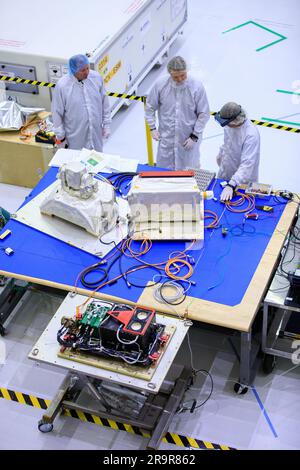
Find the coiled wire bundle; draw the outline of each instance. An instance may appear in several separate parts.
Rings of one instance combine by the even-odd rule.
[[[177,281],[168,278],[163,282],[156,286],[153,292],[153,295],[156,301],[160,303],[165,303],[171,305],[178,305],[184,302],[186,298],[187,291],[188,291],[192,283],[189,281],[183,281],[189,283],[186,289]],[[171,288],[174,292],[171,294],[167,294],[166,292],[162,292],[168,288]]]

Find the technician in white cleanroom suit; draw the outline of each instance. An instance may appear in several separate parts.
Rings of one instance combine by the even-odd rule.
[[[205,90],[200,81],[187,76],[187,69],[185,60],[182,57],[178,56],[169,61],[167,69],[170,75],[159,80],[151,90],[147,99],[145,116],[150,127],[152,138],[159,141],[157,157],[157,165],[161,167],[179,170],[190,168],[200,168],[200,154],[199,149],[202,138],[203,130],[210,116],[209,106]],[[156,111],[158,111],[158,116],[159,126],[157,130],[156,126]]]
[[[103,139],[108,138],[110,131],[110,109],[107,95],[104,86],[102,77],[96,71],[90,70],[89,62],[86,56],[82,55],[77,55],[70,58],[69,63],[69,74],[61,78],[56,85],[53,95],[52,106],[52,114],[57,145],[65,147],[66,145],[71,149],[82,149],[83,147],[99,151],[103,151]]]
[[[217,158],[217,163],[219,167],[218,178],[229,181],[223,190],[220,197],[221,201],[231,200],[233,196],[235,188],[239,185],[244,183],[257,182],[260,156],[260,135],[255,125],[246,117],[246,113],[241,106],[233,102],[227,102],[215,116],[215,118],[224,129],[224,142],[219,151]]]

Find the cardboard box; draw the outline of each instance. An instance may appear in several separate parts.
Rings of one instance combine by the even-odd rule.
[[[36,185],[49,168],[48,165],[54,154],[55,150],[52,145],[36,143],[33,136],[29,141],[24,142],[20,138],[20,131],[0,132],[0,182],[20,186],[32,188]]]

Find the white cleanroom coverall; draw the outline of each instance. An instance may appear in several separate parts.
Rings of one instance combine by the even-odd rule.
[[[256,182],[258,181],[258,174],[260,155],[260,135],[255,125],[247,118],[241,126],[234,128],[227,126],[224,127],[224,144],[220,147],[219,154],[217,158],[217,162],[219,166],[218,178],[226,180],[234,186],[245,183]]]
[[[151,129],[156,128],[156,118],[155,114],[158,110],[159,129],[160,138],[156,162],[158,166],[177,170],[189,168],[200,168],[200,154],[199,149],[202,138],[203,130],[210,116],[209,105],[204,87],[200,81],[189,77],[182,83],[176,84],[171,77],[165,77],[157,82],[151,90],[147,98],[146,111],[146,118]],[[197,136],[198,140],[189,151],[183,147],[184,142],[190,137],[190,134]]]
[[[59,80],[54,90],[52,104],[52,113],[55,133],[58,140],[65,138],[70,149],[82,149],[83,147],[99,151],[103,151],[103,143],[102,128],[110,125],[110,109],[108,99],[102,77],[96,72],[91,69],[86,80],[80,81],[73,75],[66,75]]]

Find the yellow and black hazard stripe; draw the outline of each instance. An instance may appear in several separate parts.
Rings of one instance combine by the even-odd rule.
[[[139,96],[123,94],[111,92],[107,92],[107,95],[112,97],[126,99],[138,101],[142,101],[142,102],[146,101],[146,97],[144,96]]]
[[[54,88],[56,86],[55,83],[43,82],[42,81],[25,79],[20,77],[12,77],[0,74],[0,81],[14,82],[18,84],[26,84],[30,85],[50,88]],[[278,124],[273,123],[266,121],[256,120],[252,119],[251,121],[256,125],[262,126],[264,127],[282,130],[294,133],[300,133],[300,128],[295,128]],[[116,98],[126,99],[136,101],[140,101],[146,104],[146,96],[139,96],[113,92],[107,92],[107,95]],[[215,112],[209,113],[213,116],[217,113]]]
[[[62,412],[63,415],[72,417],[80,420],[116,430],[123,431],[146,438],[150,438],[151,434],[135,426],[104,418],[84,412],[71,409],[64,409]],[[235,448],[200,440],[194,438],[167,432],[162,440],[163,442],[186,448],[218,450],[236,450]],[[4,388],[0,388],[0,398],[41,409],[45,410],[49,407],[51,400],[41,398]]]
[[[79,411],[72,409],[64,409],[62,413],[66,416],[69,416],[77,419],[104,427],[108,427],[112,429],[121,431],[125,431],[132,434],[142,436],[140,437],[150,438],[151,434],[146,432],[135,426],[131,425],[104,418],[84,412]]]
[[[282,130],[295,133],[300,133],[300,128],[293,128],[291,127],[278,124],[275,124],[267,121],[251,120],[255,125],[263,126],[264,127]]]
[[[204,441],[190,437],[180,435],[168,432],[163,439],[163,442],[174,444],[180,447],[191,448],[195,449],[216,450],[235,450],[237,449],[227,446],[213,443],[206,441]]]
[[[18,84],[25,84],[50,88],[53,88],[57,85],[54,83],[43,82],[35,80],[31,80],[18,77],[11,77],[3,75],[0,74],[0,81],[3,81],[14,82]],[[138,96],[125,94],[123,93],[107,92],[107,95],[112,97],[132,100],[145,102],[146,98],[145,96]]]
[[[64,415],[73,417],[82,421],[88,422],[116,430],[124,431],[147,438],[151,438],[151,434],[146,432],[135,426],[114,421],[84,412],[67,409],[63,411]],[[189,437],[167,432],[162,440],[163,442],[176,445],[180,447],[211,450],[235,450],[237,449],[227,446],[213,443]]]
[[[30,406],[38,408],[45,410],[49,407],[50,401],[45,399],[36,397],[32,395],[26,394],[20,392],[14,391],[4,388],[0,388],[0,398],[3,398],[7,400],[16,402]]]
[[[3,81],[14,82],[18,84],[26,84],[36,86],[46,87],[50,88],[55,87],[55,84],[54,83],[42,82],[42,81],[26,79],[18,77],[11,77],[3,75],[0,75],[0,81]]]
[[[256,125],[262,126],[264,127],[282,130],[295,133],[300,133],[300,128],[295,128],[278,124],[272,123],[268,121],[264,121],[251,119],[251,123],[252,122]],[[215,112],[214,112],[209,113],[213,116],[217,113]]]

